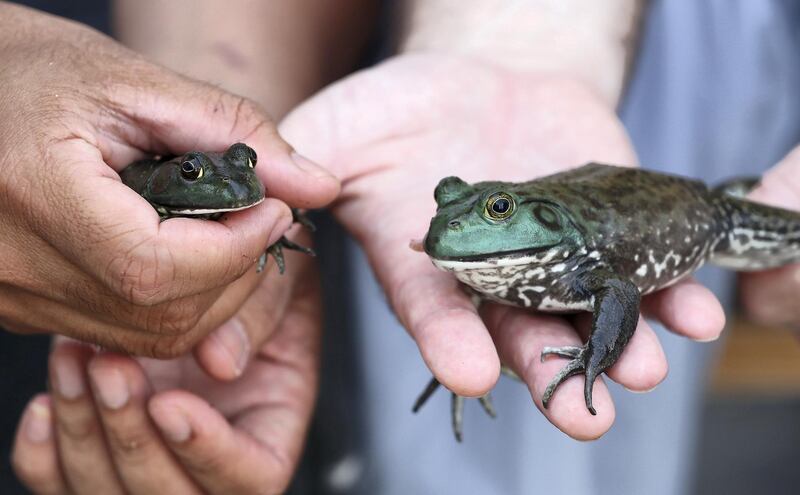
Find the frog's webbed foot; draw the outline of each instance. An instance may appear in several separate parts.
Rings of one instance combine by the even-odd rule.
[[[454,435],[457,441],[461,442],[463,438],[463,413],[465,397],[451,393],[451,422]],[[430,397],[440,386],[440,383],[434,376],[428,384],[425,389],[415,402],[412,411],[416,414]],[[489,393],[478,398],[479,402],[486,413],[493,419],[497,416]]]
[[[542,399],[543,407],[547,408],[556,389],[568,378],[581,373],[585,375],[584,396],[586,407],[592,415],[597,415],[592,403],[593,386],[597,377],[616,362],[636,329],[639,315],[640,294],[637,287],[629,280],[619,278],[608,272],[598,271],[587,276],[582,282],[583,288],[591,293],[594,299],[591,331],[587,343],[583,346],[545,347],[542,351],[542,359],[549,355],[554,355],[570,359],[568,363],[552,380],[544,392]]]
[[[268,254],[274,258],[280,274],[285,273],[285,260],[283,254],[283,249],[293,250],[301,252],[310,256],[317,256],[314,250],[296,243],[283,236],[277,242],[269,247],[263,255],[259,258],[257,266],[257,272],[262,272],[266,263]],[[297,208],[292,208],[293,221],[307,228],[313,233],[316,229],[315,225],[302,213]]]
[[[543,395],[542,400],[543,407],[547,409],[554,392],[564,381],[574,375],[584,373],[586,374],[584,392],[584,397],[587,408],[592,415],[596,415],[596,411],[592,404],[592,394],[593,386],[598,370],[587,364],[586,356],[588,356],[585,346],[581,347],[573,346],[567,346],[563,347],[547,347],[543,348],[541,357],[542,362],[548,354],[571,359],[551,381],[547,387]]]

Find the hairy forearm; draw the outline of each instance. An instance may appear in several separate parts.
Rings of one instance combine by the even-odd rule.
[[[339,0],[332,2],[313,0],[237,0],[229,2],[214,0],[115,0],[114,21],[116,34],[123,43],[159,62],[184,74],[219,85],[226,89],[259,101],[276,120],[317,89],[350,69],[355,62],[372,26],[371,21],[376,9],[370,0]]]
[[[460,0],[407,0],[400,45],[400,51],[439,51],[478,57],[519,71],[558,73],[581,79],[600,93],[606,101],[614,105],[619,101],[633,54],[640,16],[644,2],[639,0],[473,0],[466,2]]]

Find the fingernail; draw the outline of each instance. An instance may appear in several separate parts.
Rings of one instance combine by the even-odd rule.
[[[240,376],[247,364],[250,353],[250,341],[242,323],[238,318],[233,318],[216,330],[212,335],[212,339],[223,351],[224,355],[228,357],[231,366],[236,376]]]
[[[53,365],[54,367],[54,385],[60,396],[66,399],[72,400],[76,399],[84,393],[85,389],[83,374],[78,364],[74,360],[62,355],[55,357]]]
[[[187,441],[190,437],[192,433],[191,426],[184,414],[180,409],[172,407],[160,408],[160,412],[152,415],[154,421],[161,432],[169,441],[176,443],[181,443]]]
[[[25,423],[25,434],[29,441],[36,444],[40,444],[49,441],[52,429],[50,408],[44,401],[35,400],[29,406]]]
[[[120,409],[128,403],[130,396],[130,392],[127,381],[121,370],[111,367],[94,367],[90,366],[90,375],[97,393],[101,401],[106,408],[113,410]]]
[[[315,177],[332,177],[331,173],[319,165],[307,158],[295,152],[291,152],[291,158],[296,166],[306,173]]]

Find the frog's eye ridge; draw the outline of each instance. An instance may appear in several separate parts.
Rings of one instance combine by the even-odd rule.
[[[197,157],[193,157],[183,161],[181,164],[181,174],[186,180],[193,181],[198,179],[203,176],[203,169],[202,165]]]
[[[516,206],[514,199],[509,194],[502,192],[491,194],[486,203],[485,210],[485,216],[494,220],[503,220],[509,218],[514,213]]]

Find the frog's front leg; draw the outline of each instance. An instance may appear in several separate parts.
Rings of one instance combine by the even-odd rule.
[[[581,373],[585,374],[584,394],[586,405],[591,414],[595,415],[596,411],[592,404],[593,385],[596,378],[617,361],[634,332],[638,323],[640,296],[638,288],[629,280],[617,277],[607,271],[587,275],[581,282],[581,288],[589,293],[593,299],[593,318],[590,336],[585,346],[545,347],[542,351],[542,360],[548,355],[555,355],[572,359],[569,363],[555,376],[546,389],[542,397],[543,407],[547,408],[554,392],[563,381],[572,376]]]
[[[465,397],[459,395],[451,392],[451,419],[453,432],[457,441],[461,442],[463,438],[463,413]],[[440,386],[440,382],[433,376],[425,389],[415,402],[411,412],[417,413],[430,397]],[[492,403],[490,394],[488,393],[478,398],[478,399],[485,412],[492,418],[496,418],[496,412]]]

